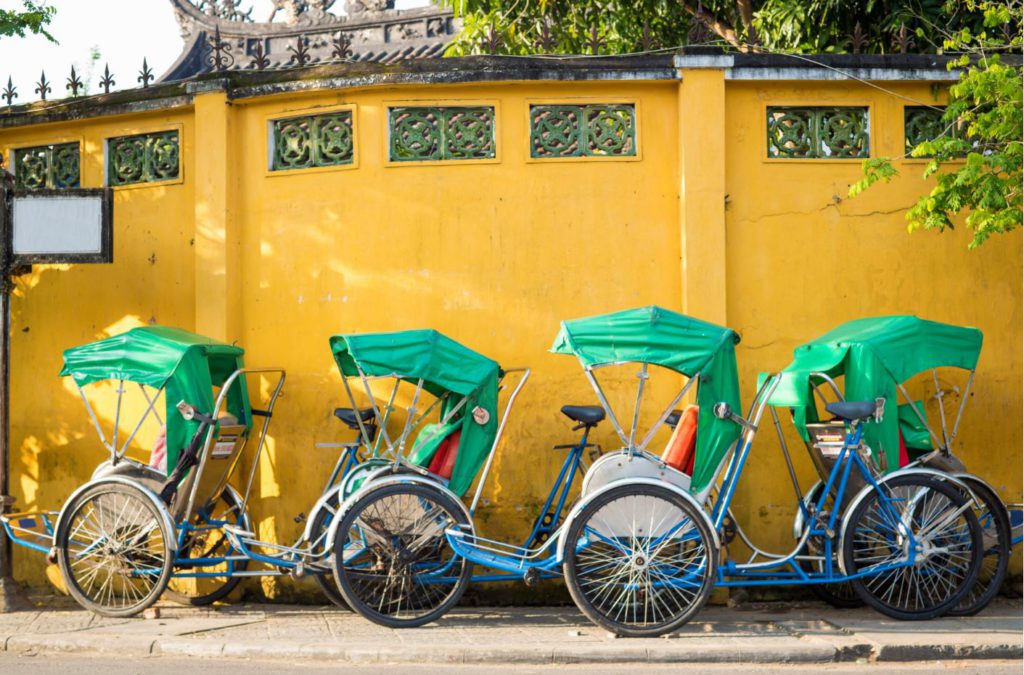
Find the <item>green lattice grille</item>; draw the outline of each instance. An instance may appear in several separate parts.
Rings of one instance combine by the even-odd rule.
[[[397,107],[389,109],[389,158],[393,162],[481,159],[495,158],[494,107]]]
[[[21,189],[62,188],[77,188],[80,184],[80,150],[78,142],[18,149],[14,150],[14,162],[16,187]]]
[[[328,114],[281,119],[272,121],[273,142],[271,168],[275,171],[352,164],[354,156],[354,145],[352,112],[347,110]]]
[[[635,106],[631,104],[572,106],[570,105],[533,105],[530,109],[531,156],[535,158],[553,158],[599,156],[636,156]]]
[[[112,138],[107,140],[108,185],[117,186],[176,179],[180,174],[179,134],[177,130]]]
[[[814,159],[868,158],[870,149],[868,107],[770,107],[767,112],[768,155],[775,158]]]
[[[904,108],[905,150],[908,155],[921,142],[933,140],[947,133],[953,133],[952,128],[947,132],[946,126],[942,119],[945,110],[941,108],[909,106]]]

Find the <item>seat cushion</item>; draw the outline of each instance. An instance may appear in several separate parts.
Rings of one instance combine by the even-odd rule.
[[[699,410],[697,405],[689,405],[683,410],[678,423],[668,443],[662,456],[662,461],[676,470],[683,472],[692,471],[694,450],[695,452],[698,415]]]
[[[456,430],[448,435],[441,443],[433,457],[428,467],[428,471],[446,479],[450,479],[453,472],[455,462],[461,438],[461,430]]]

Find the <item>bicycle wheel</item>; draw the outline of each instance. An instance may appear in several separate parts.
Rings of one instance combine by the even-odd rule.
[[[661,486],[641,484],[612,488],[589,503],[568,526],[563,566],[567,586],[575,603],[590,620],[614,634],[629,637],[655,637],[674,630],[692,618],[706,602],[713,585],[718,553],[711,527],[704,513],[679,494]]]
[[[326,503],[325,508],[321,509],[314,515],[310,529],[309,541],[314,559],[321,559],[326,566],[327,557],[326,546],[327,531],[331,522],[337,515],[338,503],[337,492],[334,492]],[[340,608],[351,609],[341,595],[331,571],[327,570],[322,572],[313,572],[312,575],[315,582],[329,601]]]
[[[165,589],[173,567],[172,547],[174,536],[156,505],[139,487],[121,483],[104,483],[100,482],[80,493],[67,505],[55,538],[58,564],[68,590],[74,599],[87,609],[103,616],[122,617],[135,615],[153,604]]]
[[[1004,504],[995,492],[981,480],[972,476],[960,475],[959,478],[965,482],[973,493],[976,503],[975,513],[982,528],[983,552],[978,578],[958,604],[946,613],[951,616],[972,616],[984,609],[998,593],[1006,575],[1011,553],[1011,530],[1009,516]]]
[[[229,556],[240,556],[240,552],[233,547],[219,523],[227,523],[248,529],[249,521],[234,493],[225,489],[221,495],[209,508],[197,509],[191,520],[194,528],[185,539],[177,555],[176,570],[212,576],[190,577],[172,575],[165,593],[169,599],[182,605],[202,606],[211,604],[226,597],[243,579],[238,576],[232,576],[233,572],[246,570],[250,561],[246,559],[227,561],[223,559]],[[187,559],[223,560],[213,564],[198,566],[188,564]]]
[[[342,596],[351,608],[375,623],[394,628],[419,626],[441,617],[455,605],[463,593],[472,573],[472,564],[454,553],[445,536],[445,529],[469,523],[465,513],[455,499],[439,487],[415,483],[390,484],[368,489],[342,517],[334,542],[334,575]]]
[[[858,595],[869,605],[885,615],[901,620],[929,619],[943,614],[956,605],[975,582],[981,562],[981,528],[968,500],[960,490],[930,477],[907,475],[884,481],[854,507],[844,531],[842,545],[845,572],[850,575],[868,573],[850,581]],[[914,562],[906,565],[912,554]]]

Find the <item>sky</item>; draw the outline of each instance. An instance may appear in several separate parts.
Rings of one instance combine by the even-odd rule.
[[[138,86],[137,80],[144,57],[157,78],[173,64],[183,47],[178,25],[169,0],[49,0],[48,4],[56,9],[56,15],[48,30],[59,43],[55,45],[42,36],[0,37],[0,90],[5,87],[10,76],[18,93],[15,104],[39,100],[34,91],[43,70],[52,89],[47,99],[62,98],[68,94],[66,86],[72,64],[81,79],[89,84],[89,93],[97,93],[105,64],[109,63],[116,90]],[[263,22],[272,11],[272,0],[242,0],[241,9],[253,8],[252,18]],[[426,5],[426,0],[397,0],[397,9]],[[22,0],[0,0],[0,9],[21,9]],[[333,13],[343,13],[344,0],[337,0]],[[99,54],[97,60],[90,57],[95,51]]]

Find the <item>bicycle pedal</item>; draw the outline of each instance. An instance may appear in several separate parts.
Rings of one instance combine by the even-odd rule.
[[[523,579],[526,585],[529,587],[535,586],[540,580],[540,573],[535,569],[531,568],[526,570],[523,576]]]
[[[294,523],[301,523],[307,520],[307,515],[303,512],[293,518]]]

